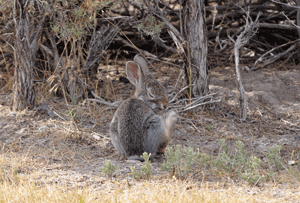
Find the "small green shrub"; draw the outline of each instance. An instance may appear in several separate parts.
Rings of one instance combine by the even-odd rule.
[[[101,166],[102,173],[104,174],[104,176],[112,177],[112,176],[116,169],[115,165],[111,164],[110,160],[105,160],[105,164],[102,168]]]
[[[149,178],[152,173],[151,164],[150,158],[151,154],[149,154],[146,152],[144,152],[143,155],[139,156],[141,157],[145,160],[144,163],[145,164],[141,167],[141,171],[140,173],[136,170],[135,166],[131,166],[130,168],[131,170],[131,174],[130,172],[131,177],[135,179],[140,178]]]
[[[264,180],[264,178],[260,175],[259,170],[261,168],[262,164],[262,160],[254,156],[249,157],[248,153],[245,151],[244,144],[242,141],[237,141],[236,144],[236,151],[233,153],[231,153],[225,143],[225,139],[220,139],[222,140],[219,140],[220,145],[220,150],[218,155],[215,160],[212,161],[213,165],[214,166],[219,170],[224,170],[227,172],[231,173],[233,175],[237,173],[238,176],[243,179],[247,181],[248,181],[249,184],[253,185],[260,181]]]
[[[145,161],[143,166],[141,168],[141,178],[149,178],[152,173],[151,167],[151,163],[149,159],[151,155],[150,153],[150,155],[146,152],[144,152],[142,156],[141,154],[142,159],[143,157]]]
[[[239,177],[240,177],[245,180],[252,185],[254,185],[260,180],[264,180],[264,178],[260,175],[259,170],[259,169],[262,165],[262,160],[256,157],[252,156],[251,155],[250,159],[247,159],[243,172],[239,173]]]
[[[270,169],[276,168],[274,169],[277,171],[278,171],[283,168],[282,162],[281,161],[280,154],[281,146],[277,145],[273,147],[270,147],[268,152],[265,155],[269,162]]]
[[[219,153],[215,160],[213,160],[212,164],[220,170],[225,169],[223,170],[229,171],[233,169],[233,160],[231,155],[230,155],[228,147],[225,144],[225,140],[223,139],[219,139],[220,147]]]
[[[211,157],[207,154],[204,152],[202,152],[201,151],[199,160],[199,164],[201,167],[205,166],[210,163],[211,159]]]
[[[209,131],[212,129],[212,125],[210,124],[208,124],[204,126],[205,129]]]
[[[130,169],[131,169],[131,173],[130,174],[133,179],[136,179],[140,177],[139,173],[138,172],[135,167],[136,166],[131,166]]]
[[[71,108],[71,107],[65,111],[66,115],[67,113],[69,117],[69,120],[71,120],[75,121],[78,117],[77,118],[76,108]]]
[[[160,34],[162,29],[164,28],[166,23],[164,21],[158,22],[153,15],[149,14],[144,18],[145,19],[139,20],[137,25],[133,26],[133,28],[141,29],[142,30],[146,33],[150,35],[154,35],[153,34],[160,36],[158,35]]]
[[[179,177],[183,177],[187,175],[193,168],[193,167],[197,162],[199,157],[199,153],[196,151],[190,146],[186,148],[182,148],[182,146],[181,145],[177,145],[175,150],[172,148],[168,147],[165,153],[166,161],[165,160],[161,166],[162,171],[163,170],[170,171],[174,171],[175,175],[179,175]]]

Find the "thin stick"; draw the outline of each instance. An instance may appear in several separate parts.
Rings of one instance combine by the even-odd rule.
[[[288,45],[293,44],[300,41],[300,39],[299,39],[289,42],[286,43],[273,48],[274,49],[272,49],[265,53],[259,58],[256,60],[252,68],[251,67],[251,71],[253,71],[259,69],[255,66],[260,62],[262,62],[264,57],[269,54],[275,50]]]

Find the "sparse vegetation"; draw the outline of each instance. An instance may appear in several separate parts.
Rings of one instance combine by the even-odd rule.
[[[135,167],[136,166],[132,166],[130,167],[131,173],[130,174],[133,179],[135,179],[139,178],[140,174],[139,176],[139,173]]]
[[[151,164],[150,158],[151,154],[149,154],[146,152],[144,152],[143,155],[139,156],[142,157],[144,160],[144,162],[140,172],[134,167],[136,166],[131,166],[130,168],[131,172],[130,174],[133,179],[141,178],[148,179],[152,173]]]
[[[172,171],[173,175],[178,175],[180,178],[185,177],[193,170],[194,166],[198,160],[199,154],[198,152],[194,150],[192,146],[186,147],[188,148],[183,148],[181,145],[177,145],[175,149],[174,149],[170,147],[167,148],[165,154],[166,159],[161,166],[162,170],[171,171]],[[205,157],[201,162],[206,161]]]
[[[74,121],[78,118],[76,114],[76,108],[71,108],[71,107],[64,112],[68,115],[69,119],[70,120]]]
[[[179,5],[179,1],[163,1],[91,0],[25,1],[0,0],[0,202],[172,202],[298,202],[300,198],[299,191],[300,180],[299,115],[299,36],[293,22],[298,25],[296,17],[298,9],[268,1],[253,6],[253,1],[240,1],[233,5],[229,0],[206,6],[208,54],[207,58],[210,69],[202,73],[209,73],[211,81],[194,80],[197,66],[192,58],[198,55],[186,50],[192,46],[184,35],[186,26],[184,22],[185,5]],[[110,103],[128,98],[132,88],[124,76],[125,63],[137,52],[146,56],[154,73],[154,77],[164,82],[170,102],[168,109],[178,111],[178,125],[172,135],[164,158],[151,163],[147,152],[142,155],[145,161],[138,166],[132,166],[117,155],[110,141],[108,130],[115,106],[104,105],[103,101]],[[264,68],[269,70],[247,72],[242,75],[246,93],[250,95],[247,121],[239,121],[236,88],[235,73],[232,68],[233,44],[245,21],[240,20],[243,14],[238,4],[251,7],[250,15],[254,20],[259,10],[265,13],[259,18],[262,28],[241,51],[241,73]],[[29,72],[33,80],[18,90],[28,96],[29,84],[35,88],[31,98],[35,100],[32,110],[28,110],[27,105],[22,105],[23,112],[10,112],[16,62],[14,58],[18,47],[14,39],[18,31],[15,27],[21,16],[28,18],[28,28],[20,38],[20,42],[26,42],[27,36],[31,41],[21,46],[21,51],[32,65]],[[211,85],[208,91],[217,96],[203,96],[201,84]],[[24,15],[18,14],[21,5],[25,7]],[[279,26],[278,33],[267,27]],[[28,58],[30,50],[37,50]],[[289,1],[291,6],[297,1]],[[21,65],[28,64],[20,60]],[[181,1],[187,5],[189,1]]]
[[[102,172],[105,176],[112,177],[112,176],[116,169],[116,166],[111,163],[110,160],[105,160],[105,163],[103,167],[101,167]]]
[[[270,168],[271,169],[277,171],[281,170],[283,166],[281,162],[280,153],[281,146],[277,145],[273,147],[270,147],[268,152],[265,155],[268,160]]]
[[[267,175],[262,168],[263,163],[262,159],[252,155],[249,155],[245,150],[243,141],[236,141],[236,150],[230,151],[224,139],[219,140],[220,146],[219,152],[216,157],[210,156],[203,152],[196,152],[191,146],[187,147],[182,147],[181,145],[177,145],[175,149],[168,147],[165,153],[166,159],[161,166],[161,170],[171,171],[172,175],[176,175],[181,178],[186,178],[193,170],[195,173],[205,167],[215,168],[215,170],[209,170],[212,172],[218,173],[221,175],[226,175],[233,178],[238,177],[246,181],[251,185],[255,185],[268,179],[274,179],[278,178],[274,172],[274,167],[278,172],[283,166],[280,160],[280,146],[270,147],[268,153],[266,153],[266,158],[268,159],[268,163]],[[291,168],[288,174],[293,176],[293,178],[297,177],[299,182],[300,179]]]
[[[146,152],[144,152],[143,155],[140,156],[144,159],[144,164],[141,168],[141,175],[140,173],[141,178],[149,178],[152,173],[151,164],[150,158],[151,154],[149,154]]]

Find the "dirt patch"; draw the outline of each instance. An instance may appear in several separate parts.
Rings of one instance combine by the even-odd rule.
[[[32,111],[25,111],[18,113],[11,112],[8,105],[10,96],[1,94],[0,117],[0,136],[1,154],[6,160],[4,168],[16,168],[20,175],[27,176],[34,174],[36,180],[42,183],[55,183],[62,182],[73,187],[93,186],[100,190],[105,179],[100,172],[106,158],[110,160],[117,166],[116,178],[127,179],[130,172],[130,166],[134,165],[139,169],[142,163],[125,161],[117,153],[110,142],[109,133],[109,126],[114,110],[97,104],[83,102],[75,106],[66,105],[63,99],[55,98],[48,100],[43,100],[38,108]],[[237,140],[243,141],[247,151],[261,158],[267,152],[269,147],[277,145],[282,145],[281,154],[284,162],[290,161],[291,153],[300,151],[300,71],[271,71],[243,72],[242,79],[248,98],[248,111],[249,115],[246,121],[242,122],[238,117],[238,94],[234,69],[229,67],[215,69],[210,72],[210,92],[217,92],[222,102],[208,106],[204,109],[198,109],[193,112],[193,120],[188,121],[179,119],[169,146],[180,144],[184,146],[191,145],[212,155],[216,155],[220,146],[218,139],[225,138],[229,147],[234,147]],[[122,93],[120,97],[125,98],[130,95],[133,87],[128,83],[123,83],[116,80],[107,85],[113,85],[115,95]],[[170,177],[167,173],[160,170],[163,157],[152,164],[153,176]],[[11,156],[18,157],[20,162],[9,162]],[[187,112],[181,117],[188,117],[192,112]],[[165,72],[162,76],[166,76],[169,69],[165,67]],[[206,125],[212,125],[211,130],[205,129]],[[176,80],[176,74],[171,76]]]

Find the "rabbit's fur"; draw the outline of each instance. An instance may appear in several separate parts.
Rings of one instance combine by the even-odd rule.
[[[116,111],[111,122],[110,131],[111,140],[118,152],[129,159],[144,161],[140,156],[143,152],[151,153],[152,160],[157,154],[165,153],[164,152],[170,139],[170,135],[177,119],[175,111],[170,111],[162,115],[157,114],[155,110],[162,110],[166,109],[168,105],[168,101],[165,88],[157,81],[150,74],[147,62],[143,56],[138,54],[134,57],[134,61],[128,61],[126,64],[126,74],[131,83],[135,85],[135,91],[132,97],[122,102]]]

